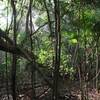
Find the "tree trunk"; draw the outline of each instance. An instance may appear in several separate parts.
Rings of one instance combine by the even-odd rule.
[[[54,69],[54,82],[53,95],[53,100],[58,100],[58,95],[59,95],[58,93],[59,89],[58,91],[59,83],[58,85],[59,81],[58,83],[59,75],[60,64],[60,60],[61,46],[61,40],[60,27],[60,13],[59,4],[59,0],[54,0],[55,8],[54,6],[55,12],[55,56],[54,60],[55,64]]]

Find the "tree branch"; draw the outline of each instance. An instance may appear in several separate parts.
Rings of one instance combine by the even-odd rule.
[[[31,36],[35,34],[43,27],[48,24],[49,24],[49,22],[45,22],[43,25],[39,26],[37,30],[32,33]],[[51,21],[52,24],[54,21]]]
[[[15,54],[24,58],[31,62],[32,62],[34,58],[36,60],[37,58],[38,57],[31,52],[26,49],[22,48],[18,46],[15,47],[13,44],[9,43],[9,40],[8,42],[4,41],[5,38],[4,36],[4,39],[0,38],[0,50],[11,53],[11,54]],[[35,69],[39,72],[40,76],[42,76],[45,82],[52,88],[53,86],[52,85],[48,80],[48,78],[47,80],[44,74],[45,73],[42,73],[40,69],[38,67],[43,67],[43,65],[37,62],[35,63],[39,66],[37,67],[35,65]],[[11,41],[12,41],[8,36],[7,38]],[[4,30],[3,32],[2,30],[3,34],[5,34]],[[1,34],[0,36],[1,38]]]

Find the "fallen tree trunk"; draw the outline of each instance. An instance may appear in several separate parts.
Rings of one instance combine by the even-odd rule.
[[[19,46],[15,47],[14,45],[7,43],[2,39],[0,39],[0,50],[14,54],[18,54],[16,55],[23,57],[28,60],[31,61],[33,60],[31,59],[36,59],[37,57],[31,52],[25,49],[23,49],[20,47]]]
[[[10,38],[5,35],[6,33],[0,29],[0,34],[4,34],[2,35],[0,35],[0,50],[11,53],[11,54],[15,54],[22,57],[26,59],[30,62],[35,61],[33,60],[34,58],[36,62],[37,56],[32,53],[32,52],[27,50],[27,49],[22,48],[18,46],[15,47],[13,44],[13,42]],[[52,88],[53,87],[51,83],[50,83],[48,79],[47,80],[44,74],[43,74],[39,68],[39,67],[43,67],[43,65],[37,62],[36,63],[37,66],[33,66],[35,67],[35,71],[36,69],[40,75],[41,76],[42,76],[45,82]]]

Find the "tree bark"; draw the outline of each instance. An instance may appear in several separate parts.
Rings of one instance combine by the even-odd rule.
[[[58,83],[59,76],[60,62],[61,45],[61,40],[60,27],[60,11],[59,4],[59,0],[54,0],[54,2],[55,8],[54,6],[55,12],[55,56],[54,63],[55,61],[54,72],[54,82],[53,95],[53,100],[58,100],[59,93],[58,95],[59,91],[58,92],[59,83],[58,85],[59,81]]]

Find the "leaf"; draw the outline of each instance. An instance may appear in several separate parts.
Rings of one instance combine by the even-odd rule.
[[[71,39],[70,42],[74,44],[77,44],[78,40],[77,42],[77,39]]]

